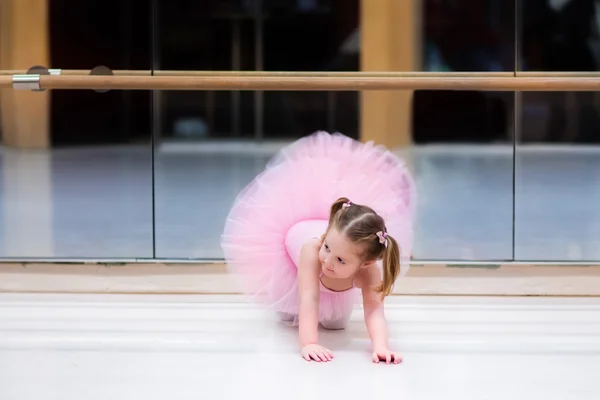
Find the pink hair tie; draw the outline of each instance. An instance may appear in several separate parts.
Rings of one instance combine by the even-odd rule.
[[[343,210],[344,209],[350,207],[352,203],[350,202],[352,201],[349,201],[345,203],[342,205]]]
[[[376,233],[379,238],[380,245],[381,244],[383,244],[387,249],[388,245],[388,241],[387,238],[389,233],[380,231]]]

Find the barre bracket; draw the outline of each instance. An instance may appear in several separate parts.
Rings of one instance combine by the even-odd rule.
[[[16,74],[12,76],[13,89],[18,90],[30,90],[36,92],[42,92],[46,90],[40,87],[40,82],[41,75],[50,75],[57,76],[61,75],[62,71],[61,69],[48,69],[42,66],[37,66],[37,65],[28,69],[25,74]]]
[[[89,74],[89,76],[112,76],[114,75],[113,71],[109,68],[105,66],[97,66],[91,70]],[[94,91],[98,93],[105,93],[109,91],[111,89],[95,89]]]
[[[12,77],[13,89],[18,90],[44,91],[40,87],[40,74],[21,74],[19,75],[13,75]]]

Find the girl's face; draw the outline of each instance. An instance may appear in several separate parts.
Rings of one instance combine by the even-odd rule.
[[[360,256],[360,247],[350,241],[335,228],[331,228],[327,234],[319,251],[319,259],[321,263],[321,267],[324,275],[331,278],[344,279],[349,278],[355,274],[357,270],[365,264]]]

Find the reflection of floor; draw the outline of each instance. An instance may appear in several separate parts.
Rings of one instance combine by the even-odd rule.
[[[321,343],[331,349],[335,357],[329,364],[306,363],[298,354],[296,330],[276,323],[270,314],[243,303],[237,297],[187,296],[155,296],[4,295],[0,300],[0,399],[132,399],[237,399],[257,397],[264,399],[327,399],[404,398],[413,400],[428,399],[561,399],[596,400],[600,394],[597,367],[600,363],[600,304],[597,299],[479,298],[390,298],[386,311],[390,333],[390,347],[403,352],[404,362],[399,365],[373,365],[369,358],[369,343],[360,310],[356,310],[347,331],[320,332]]]
[[[0,219],[0,257],[19,257],[146,258],[153,256],[153,226],[156,234],[156,256],[162,258],[219,258],[221,254],[218,244],[224,218],[235,195],[263,167],[276,146],[263,149],[258,146],[241,146],[237,149],[195,147],[191,146],[168,146],[155,153],[155,224],[153,224],[152,158],[149,147],[101,147],[90,149],[59,149],[50,153],[3,150],[1,154]],[[420,210],[415,257],[421,259],[511,259],[513,255],[513,174],[512,148],[507,146],[437,147],[415,148],[410,157],[420,191]],[[518,150],[516,179],[515,250],[517,260],[600,260],[600,148],[558,148],[526,147]]]

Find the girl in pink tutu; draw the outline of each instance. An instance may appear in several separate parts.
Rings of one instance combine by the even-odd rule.
[[[266,167],[238,196],[227,218],[222,239],[222,246],[228,266],[239,278],[244,291],[261,303],[276,311],[279,318],[298,325],[302,357],[309,361],[330,361],[333,357],[331,351],[318,344],[318,324],[327,329],[344,329],[347,325],[354,307],[362,294],[365,323],[373,344],[372,362],[400,363],[402,356],[388,348],[387,328],[383,310],[383,300],[391,291],[396,280],[408,272],[413,236],[412,226],[415,206],[415,187],[405,163],[385,148],[368,143],[364,144],[342,135],[318,132],[295,142],[278,153]]]

